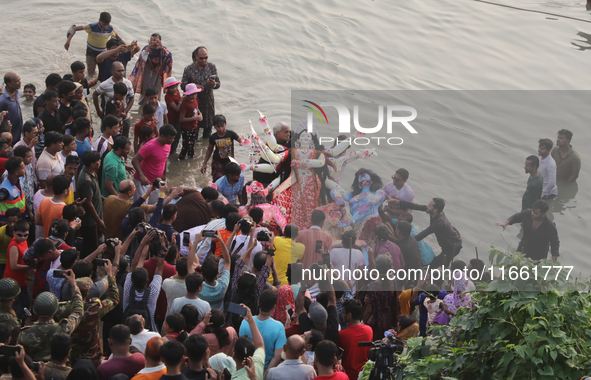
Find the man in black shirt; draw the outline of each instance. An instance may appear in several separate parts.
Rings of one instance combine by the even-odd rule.
[[[78,177],[76,195],[84,200],[83,206],[87,212],[81,217],[82,225],[80,229],[83,239],[83,251],[80,258],[83,258],[95,251],[98,246],[98,241],[99,233],[102,234],[105,230],[105,225],[103,221],[103,204],[100,187],[98,183],[96,173],[101,164],[100,153],[96,151],[88,150],[83,155],[84,168],[80,173]]]
[[[129,46],[124,44],[122,40],[114,38],[108,41],[106,45],[107,50],[99,54],[96,58],[99,70],[98,81],[103,82],[111,77],[111,71],[113,62],[118,61],[122,63],[126,69],[127,64],[136,53],[141,49],[137,41],[133,41]],[[133,46],[131,50],[129,48]]]
[[[45,82],[46,86],[46,90],[40,95],[36,98],[33,105],[33,109],[34,117],[38,117],[40,113],[44,111],[46,101],[45,97],[48,92],[52,91],[57,93],[58,84],[62,81],[62,77],[58,74],[52,73],[47,76]]]
[[[210,368],[205,368],[202,363],[209,360],[209,345],[207,340],[202,334],[189,336],[184,343],[187,350],[188,366],[183,372],[183,374],[188,380],[215,378],[216,374],[214,370]]]
[[[518,246],[517,250],[533,260],[539,260],[547,258],[549,248],[551,249],[552,261],[557,261],[559,254],[559,240],[557,230],[555,224],[548,218],[546,214],[549,208],[548,203],[540,199],[532,204],[532,209],[528,209],[510,216],[504,223],[496,223],[497,226],[502,226],[504,231],[506,226],[518,223],[522,223],[523,231],[523,236]]]
[[[430,225],[424,230],[414,237],[416,241],[420,241],[429,235],[435,233],[438,243],[442,250],[441,254],[435,257],[430,265],[433,267],[438,267],[442,265],[449,266],[453,258],[458,255],[462,247],[462,240],[458,230],[451,225],[443,211],[446,202],[441,198],[433,198],[428,205],[420,205],[405,201],[401,201],[394,199],[389,203],[399,203],[400,209],[412,209],[427,212],[430,216]]]
[[[47,91],[44,93],[45,101],[45,109],[39,114],[39,118],[43,123],[44,129],[44,133],[46,134],[51,131],[54,131],[63,134],[64,125],[61,119],[61,115],[58,111],[59,105],[59,101],[58,94],[53,91]]]

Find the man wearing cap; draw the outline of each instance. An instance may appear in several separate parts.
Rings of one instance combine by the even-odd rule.
[[[332,284],[328,281],[322,284],[321,288],[326,290],[328,305],[326,310],[319,302],[313,302],[309,308],[309,313],[307,313],[304,307],[305,295],[308,285],[307,283],[302,284],[295,303],[295,314],[298,318],[299,325],[302,333],[312,329],[317,330],[323,334],[325,339],[330,340],[338,344],[339,340],[339,333],[338,310],[336,304],[336,296]]]
[[[35,300],[33,304],[33,313],[39,317],[38,321],[30,327],[23,330],[17,341],[18,344],[22,345],[34,361],[41,361],[46,362],[50,360],[51,356],[49,344],[50,337],[54,334],[59,332],[71,335],[78,325],[84,313],[84,305],[82,296],[75,280],[75,276],[70,269],[64,275],[64,277],[72,287],[72,300],[69,305],[71,311],[67,318],[62,319],[57,324],[52,317],[57,313],[59,306],[57,298],[53,293],[47,291],[40,294]]]
[[[115,276],[118,267],[113,266],[108,259],[104,266],[108,281],[108,288],[102,299],[94,298],[87,301],[87,296],[94,283],[90,277],[83,277],[76,280],[76,283],[84,300],[84,314],[76,330],[71,334],[72,340],[72,351],[70,357],[71,361],[75,362],[79,359],[84,358],[88,358],[94,361],[95,366],[100,365],[102,355],[99,334],[99,327],[101,318],[116,307],[119,302],[120,298]]]
[[[10,278],[0,279],[0,323],[4,323],[12,329],[12,334],[16,337],[18,334],[20,327],[20,323],[15,312],[12,307],[12,305],[20,293],[21,291],[20,287],[14,279]]]

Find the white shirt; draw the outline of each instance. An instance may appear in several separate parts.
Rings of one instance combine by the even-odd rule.
[[[161,337],[159,333],[150,331],[146,329],[136,335],[131,335],[131,346],[136,347],[144,355],[146,347],[148,341],[154,337]]]
[[[352,275],[352,271],[353,271],[358,267],[365,266],[365,261],[363,253],[357,249],[351,249],[351,267],[349,267],[349,248],[335,248],[330,251],[330,260],[335,269],[340,272],[340,278],[345,281],[351,281],[352,284],[355,284],[355,280]],[[351,269],[351,272],[344,272],[348,269]]]
[[[104,152],[106,151],[109,146],[109,145],[113,145],[113,139],[111,136],[107,139],[102,135],[100,135],[94,142],[92,149],[99,152],[101,157],[103,157]],[[99,148],[99,144],[101,144],[100,148],[100,152],[98,148],[98,146]]]
[[[164,117],[163,116],[168,114],[168,112],[167,107],[165,103],[161,101],[158,101],[158,106],[155,112],[154,118],[158,120],[157,128],[158,130],[162,127],[164,119]]]
[[[168,278],[163,281],[162,288],[166,295],[167,299],[167,310],[166,315],[170,314],[171,307],[175,299],[183,297],[187,294],[185,279],[172,278]]]
[[[539,172],[542,176],[543,180],[543,186],[542,197],[553,195],[557,195],[556,174],[556,163],[552,156],[550,154],[544,159],[540,156],[538,156],[540,161],[539,168]]]
[[[211,311],[211,307],[209,303],[203,300],[199,299],[189,299],[185,297],[174,300],[171,308],[170,313],[179,313],[185,305],[190,304],[196,307],[199,313],[201,320],[206,313]]]
[[[383,189],[389,197],[404,201],[411,202],[414,200],[414,193],[412,189],[409,185],[405,183],[399,191],[392,182],[387,183]],[[408,209],[407,212],[412,213],[412,210]]]
[[[234,246],[229,246],[234,249],[230,253],[231,255],[235,253],[241,257],[247,250],[250,237],[249,235],[239,235],[234,238]],[[257,240],[257,244],[251,253],[249,267],[252,268],[255,255],[259,252],[263,250],[262,245]],[[245,243],[240,250],[236,251],[241,244]],[[256,234],[255,237],[256,239]]]

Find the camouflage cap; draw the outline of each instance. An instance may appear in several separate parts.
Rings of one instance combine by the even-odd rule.
[[[56,312],[58,308],[58,300],[56,296],[51,292],[45,291],[38,295],[33,304],[33,311],[37,316],[42,317],[52,317]]]
[[[2,278],[0,281],[0,300],[8,300],[16,298],[20,294],[21,290],[18,284],[15,279],[9,278]]]
[[[88,295],[90,290],[94,284],[94,283],[91,278],[87,277],[76,278],[76,283],[80,291],[83,298],[86,298]]]

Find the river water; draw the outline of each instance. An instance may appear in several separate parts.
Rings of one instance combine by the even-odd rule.
[[[588,72],[591,37],[591,23],[464,0],[386,2],[382,1],[338,1],[315,2],[299,0],[288,2],[210,1],[134,0],[118,1],[1,0],[0,11],[3,38],[0,47],[0,71],[17,71],[25,83],[35,83],[38,93],[43,92],[45,75],[52,72],[67,74],[71,61],[84,59],[86,37],[82,31],[75,36],[68,53],[63,47],[68,26],[97,21],[100,11],[110,11],[116,29],[128,42],[136,38],[143,47],[151,33],[158,32],[174,58],[173,75],[180,80],[184,67],[191,63],[191,51],[199,45],[208,46],[210,62],[216,63],[222,86],[216,93],[216,111],[227,116],[229,128],[241,133],[248,133],[248,119],[256,119],[258,108],[273,122],[291,119],[291,90],[591,90],[591,77]],[[591,259],[585,252],[591,243],[588,233],[591,202],[584,196],[591,185],[586,169],[591,159],[588,149],[591,133],[584,118],[585,101],[580,101],[581,106],[561,122],[534,124],[518,118],[494,127],[458,116],[456,125],[469,125],[469,129],[452,126],[424,129],[420,139],[408,139],[403,151],[380,150],[380,157],[350,166],[354,169],[363,166],[374,168],[387,181],[397,167],[407,167],[411,173],[409,183],[415,191],[415,201],[426,204],[434,194],[447,199],[446,215],[462,234],[465,243],[460,258],[474,258],[474,248],[478,246],[481,258],[492,243],[498,246],[517,245],[519,228],[514,226],[503,233],[494,225],[518,210],[527,177],[523,172],[523,158],[536,152],[538,138],[555,138],[557,129],[567,128],[574,132],[573,146],[582,157],[583,168],[576,187],[563,188],[551,211],[559,231],[563,264],[574,265],[579,272],[590,273]],[[531,1],[505,2],[505,4],[542,12],[547,12],[591,21],[582,1]],[[204,186],[208,179],[197,172],[202,161],[198,159],[169,163],[169,179],[173,185]],[[573,97],[581,100],[590,95],[586,92],[554,97],[555,114],[571,106]],[[246,163],[249,150],[237,147],[237,159]],[[428,225],[428,216],[415,213],[416,223],[422,227]],[[349,185],[353,176],[344,174],[342,183]],[[206,146],[201,144],[196,153],[203,155]],[[127,67],[131,72],[135,59]]]

